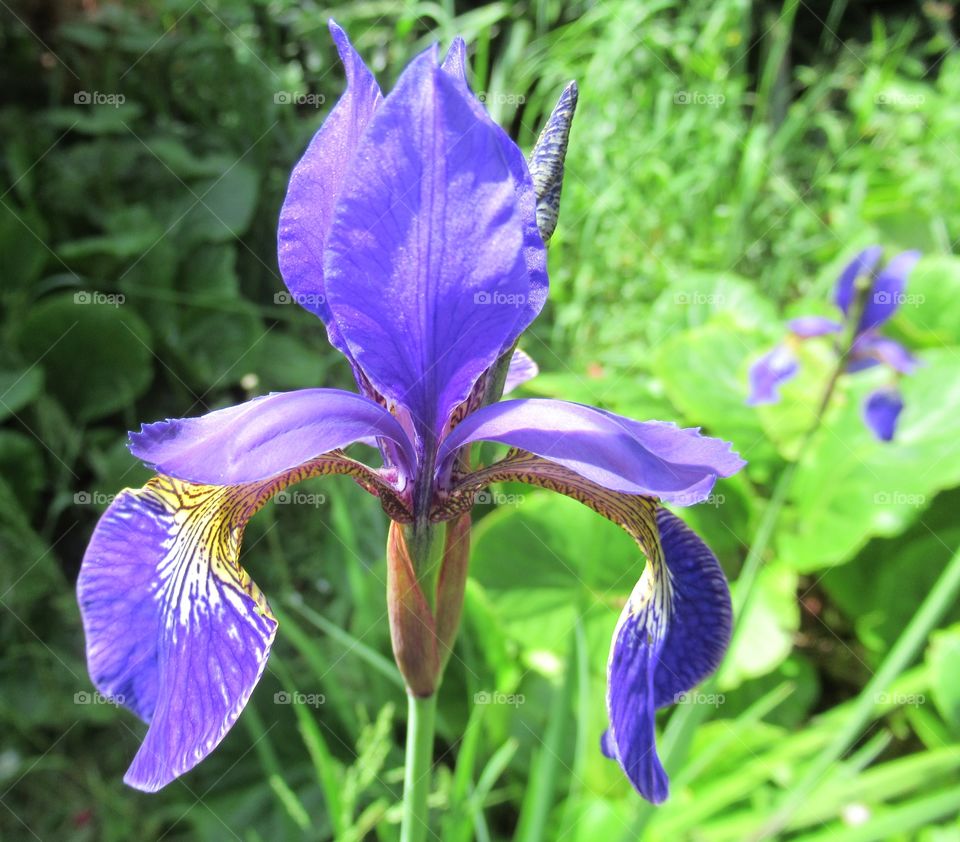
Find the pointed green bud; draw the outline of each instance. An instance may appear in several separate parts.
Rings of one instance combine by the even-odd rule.
[[[565,88],[544,127],[530,156],[528,163],[537,198],[537,224],[544,242],[549,240],[557,225],[564,172],[564,163],[570,131],[578,98],[577,82],[572,81]]]

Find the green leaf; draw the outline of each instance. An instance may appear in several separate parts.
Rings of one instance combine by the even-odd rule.
[[[52,255],[51,251],[45,243],[49,234],[47,224],[38,213],[15,206],[8,198],[0,202],[0,279],[5,292],[11,289],[27,289],[39,278],[45,264]]]
[[[609,636],[624,600],[640,576],[646,561],[629,535],[578,502],[559,495],[523,491],[512,494],[491,491],[489,499],[502,503],[499,508],[479,521],[474,530],[471,576],[483,586],[502,621],[503,628],[529,652],[543,651],[558,660],[565,657],[568,637],[580,613],[595,609],[602,619]]]
[[[927,657],[931,672],[931,688],[934,702],[941,714],[954,731],[960,733],[960,625],[955,625],[949,629],[937,632],[932,635]]]
[[[747,370],[750,363],[771,346],[768,333],[744,328],[731,320],[729,314],[721,314],[703,325],[673,335],[661,345],[653,363],[653,370],[673,404],[682,411],[685,423],[703,426],[706,433],[731,440],[735,447],[748,462],[768,460],[776,456],[763,431],[756,410],[746,405],[747,389]]]
[[[192,195],[188,200],[189,210],[181,222],[180,229],[189,243],[210,242],[227,242],[243,234],[250,224],[259,194],[259,174],[253,167],[243,163],[239,163],[226,170],[221,176],[199,182],[191,186]]]
[[[0,421],[4,420],[11,415],[18,412],[33,401],[42,391],[44,379],[43,370],[38,364],[30,367],[17,370],[0,371]]]
[[[933,348],[960,344],[960,259],[950,256],[937,255],[923,258],[911,272],[905,294],[905,299],[897,314],[894,325],[902,330],[912,344]]]
[[[758,576],[737,635],[721,667],[719,682],[722,688],[736,687],[745,679],[765,675],[780,665],[792,651],[794,634],[799,627],[800,617],[796,594],[798,576],[794,572],[780,563],[764,567]]]
[[[19,344],[24,356],[34,364],[42,362],[46,375],[48,389],[79,422],[88,422],[108,415],[129,405],[147,389],[152,377],[152,353],[150,333],[142,319],[115,296],[109,304],[101,294],[85,291],[72,294],[51,296],[33,307],[19,329]]]

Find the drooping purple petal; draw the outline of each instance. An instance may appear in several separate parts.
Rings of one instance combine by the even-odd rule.
[[[652,583],[646,572],[625,607],[615,634],[608,666],[607,706],[610,723],[608,735],[602,742],[606,747],[606,755],[617,761],[632,784],[642,797],[655,804],[665,801],[669,793],[668,778],[656,750],[654,691],[654,675],[658,656],[666,629],[669,593],[661,574]]]
[[[854,257],[845,267],[838,278],[834,293],[836,305],[845,315],[849,315],[850,309],[856,297],[856,281],[862,274],[872,273],[882,254],[882,246],[874,245],[863,250]]]
[[[515,349],[511,359],[504,384],[503,393],[505,395],[537,376],[539,368],[536,362],[527,354],[519,349]]]
[[[777,402],[779,398],[779,386],[796,375],[800,367],[793,351],[786,343],[777,346],[754,363],[749,371],[750,393],[747,402],[748,406]]]
[[[407,460],[406,471],[412,476],[416,456],[399,423],[381,406],[358,394],[332,389],[308,389],[285,393],[275,393],[199,417],[164,421],[143,425],[141,431],[130,435],[132,453],[160,472],[193,482],[217,485],[232,485],[260,481],[296,467],[316,457],[358,441],[386,438],[397,443]]]
[[[346,73],[347,88],[314,137],[292,174],[280,216],[278,232],[278,259],[283,278],[294,300],[324,320],[332,344],[342,352],[345,348],[332,317],[326,296],[323,261],[325,241],[333,220],[334,209],[359,141],[371,117],[380,105],[381,95],[377,82],[341,28],[331,21],[330,30]]]
[[[877,390],[870,394],[863,405],[863,418],[865,423],[879,441],[889,442],[893,439],[898,419],[904,405],[900,391],[893,387],[886,387]]]
[[[588,406],[556,400],[530,399],[507,401],[487,406],[468,416],[442,443],[438,463],[443,469],[459,447],[481,440],[500,442],[535,454],[567,468],[599,485],[616,491],[660,497],[681,505],[690,505],[706,498],[718,477],[730,476],[745,464],[730,448],[729,443],[700,435],[696,429],[682,429],[664,422],[638,422]]]
[[[524,253],[524,215],[517,199],[521,187],[504,158],[501,139],[492,123],[479,118],[462,87],[437,65],[435,49],[412,61],[369,125],[359,147],[349,181],[340,195],[335,220],[327,241],[325,275],[329,305],[351,353],[379,392],[409,409],[423,437],[438,436],[450,412],[467,397],[474,382],[525,327],[532,282]]]
[[[905,251],[892,258],[877,275],[874,284],[867,297],[857,330],[858,334],[876,328],[893,316],[903,300],[908,276],[921,256],[918,251]]]
[[[86,637],[89,672],[96,687],[104,696],[130,709],[151,725],[124,781],[143,791],[156,791],[197,764],[219,744],[245,705],[264,668],[277,625],[261,592],[237,562],[243,526],[265,497],[250,488],[230,489],[191,485],[158,476],[141,489],[122,491],[100,520],[86,551],[78,580],[78,596]]]
[[[795,335],[801,338],[811,338],[839,332],[844,328],[839,322],[822,316],[804,316],[793,319],[788,322],[788,328]]]
[[[732,606],[726,578],[715,556],[698,535],[673,514],[662,508],[656,512],[662,550],[672,585],[672,606],[666,635],[655,673],[655,707],[659,708],[682,700],[681,695],[688,692],[717,669],[728,647],[732,633]]]
[[[895,340],[878,335],[871,330],[856,339],[850,353],[850,361],[847,367],[847,371],[853,372],[865,369],[881,363],[888,366],[899,373],[910,374],[914,372],[919,364],[919,360],[908,351],[905,347]]]
[[[730,641],[732,617],[729,592],[723,572],[709,548],[678,518],[662,508],[656,513],[663,562],[654,553],[621,615],[615,634],[608,667],[608,713],[611,724],[600,745],[606,756],[616,759],[641,795],[654,803],[661,803],[668,795],[668,780],[656,752],[654,718],[656,708],[684,701],[684,695],[717,668]]]

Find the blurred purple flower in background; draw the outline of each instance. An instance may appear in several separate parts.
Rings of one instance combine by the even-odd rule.
[[[757,361],[750,369],[750,394],[747,403],[753,405],[779,401],[779,387],[800,371],[795,349],[799,342],[812,338],[835,334],[842,335],[836,349],[845,361],[844,371],[853,373],[879,365],[885,366],[894,376],[894,381],[901,375],[912,373],[919,363],[899,342],[879,334],[879,328],[892,317],[904,300],[907,277],[921,255],[915,251],[907,251],[894,256],[882,269],[876,271],[882,255],[881,246],[870,246],[857,254],[841,273],[834,290],[834,301],[843,316],[839,321],[820,316],[799,317],[788,322],[789,333],[785,340]],[[863,405],[864,422],[877,438],[883,441],[892,440],[903,403],[899,390],[894,382],[876,389],[868,396]]]

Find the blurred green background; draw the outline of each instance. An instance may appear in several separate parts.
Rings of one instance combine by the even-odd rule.
[[[960,841],[960,612],[952,608],[880,692],[863,692],[960,542],[960,259],[960,67],[953,4],[628,0],[462,3],[173,0],[162,3],[3,0],[1,15],[0,273],[3,305],[0,365],[0,838],[7,840],[395,840],[405,717],[403,691],[391,662],[384,593],[385,519],[377,503],[346,479],[310,481],[250,524],[243,559],[282,619],[274,657],[249,706],[221,747],[197,769],[152,797],[121,784],[144,729],[138,720],[91,695],[73,583],[92,526],[118,489],[148,478],[125,450],[125,432],[145,421],[196,414],[276,389],[350,385],[350,373],[313,317],[285,301],[275,255],[275,227],[288,173],[344,85],[325,26],[333,14],[388,89],[407,60],[430,42],[462,34],[470,45],[473,87],[526,151],[565,82],[577,78],[581,88],[558,230],[550,246],[551,302],[522,343],[544,371],[524,393],[587,401],[636,417],[673,420],[731,440],[750,465],[685,516],[711,544],[734,583],[777,480],[792,461],[830,369],[824,346],[811,345],[803,372],[776,407],[745,407],[747,367],[781,337],[786,316],[829,312],[829,289],[843,261],[868,242],[925,252],[890,330],[925,362],[903,385],[907,406],[894,444],[874,442],[858,416],[875,374],[846,379],[798,468],[720,682],[693,699],[704,722],[673,756],[673,798],[648,811],[615,766],[600,755],[607,648],[620,607],[644,562],[620,530],[570,501],[522,487],[501,488],[476,510],[475,546],[462,633],[442,690],[433,796],[437,840],[742,840],[754,837],[807,773],[827,763],[777,839]],[[869,715],[831,759],[858,703]],[[661,717],[690,716],[684,704]]]

